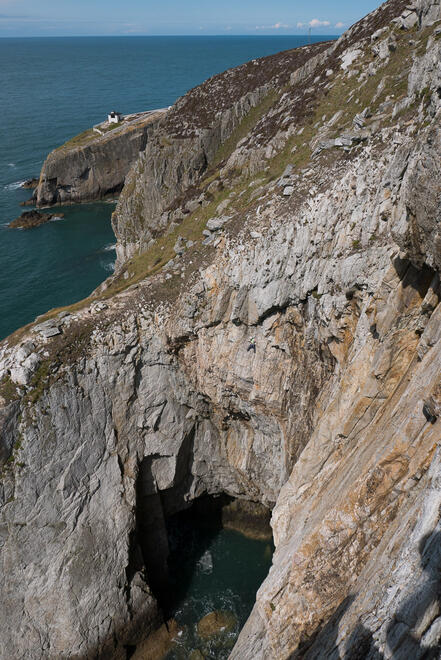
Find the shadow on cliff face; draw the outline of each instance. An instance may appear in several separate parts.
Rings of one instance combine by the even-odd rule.
[[[396,272],[402,283],[403,288],[405,289],[409,286],[418,292],[419,295],[423,300],[428,291],[430,285],[435,276],[435,271],[430,267],[425,264],[419,269],[412,265],[411,260],[397,256],[393,260],[393,265]]]
[[[351,596],[346,598],[325,626],[321,626],[290,656],[290,660],[383,660],[387,658],[395,660],[435,660],[441,657],[441,531],[436,531],[426,535],[420,542],[419,550],[421,557],[421,565],[424,571],[423,583],[405,600],[394,614],[386,632],[386,655],[379,649],[371,631],[360,622],[354,629],[345,645],[345,650],[340,650],[337,645],[339,625],[355,598]]]
[[[384,656],[381,651],[378,650],[372,632],[360,623],[359,623],[353,631],[348,640],[343,656],[337,655],[336,658],[342,658],[342,660],[368,660],[383,660]]]
[[[162,596],[162,605],[165,611],[166,617],[171,616],[184,599],[187,593],[197,566],[204,561],[204,556],[223,527],[222,518],[222,506],[229,499],[224,496],[216,498],[206,496],[199,499],[187,510],[171,516],[167,521],[167,528],[170,552],[168,560],[168,569],[169,589]]]
[[[135,573],[139,570],[143,572],[162,610],[168,610],[168,595],[170,591],[168,561],[170,551],[167,524],[167,520],[171,514],[189,507],[184,495],[189,489],[189,482],[191,478],[191,466],[193,459],[194,427],[186,436],[177,457],[175,473],[172,486],[161,490],[157,482],[157,473],[167,476],[169,467],[167,458],[156,454],[145,457],[139,464],[136,486],[136,526],[130,541],[130,557],[127,575],[129,583]]]
[[[387,646],[394,660],[408,660],[412,658],[416,660],[434,660],[440,657],[441,645],[441,531],[437,530],[428,534],[422,538],[419,548],[421,559],[421,565],[424,571],[424,580],[420,587],[409,597],[405,600],[395,614],[387,630]]]
[[[356,595],[349,595],[343,601],[333,614],[326,624],[321,624],[310,634],[300,641],[298,648],[290,655],[288,660],[310,660],[320,658],[331,660],[335,660],[340,657],[336,644],[338,634],[339,624],[344,615],[355,599]]]

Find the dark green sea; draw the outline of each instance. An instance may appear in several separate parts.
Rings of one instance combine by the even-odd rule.
[[[198,650],[206,660],[227,660],[241,630],[248,618],[255,601],[257,591],[270,569],[273,551],[273,541],[253,540],[238,532],[217,526],[214,521],[192,516],[190,512],[183,512],[168,521],[170,555],[169,559],[171,606],[167,614],[176,620],[180,630],[165,660],[187,660],[193,651]],[[207,639],[198,633],[198,623],[202,618],[214,612],[228,613],[232,626]]]

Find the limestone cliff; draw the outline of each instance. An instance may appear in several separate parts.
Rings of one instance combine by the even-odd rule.
[[[105,123],[76,136],[50,153],[43,165],[37,186],[34,191],[31,203],[35,203],[37,207],[45,207],[55,205],[95,201],[110,195],[118,195],[123,187],[126,175],[138,158],[140,152],[145,150],[149,136],[166,111],[152,111],[128,116],[118,125]]]
[[[119,270],[89,300],[21,330],[0,344],[0,458],[3,464],[0,486],[1,601],[8,616],[0,616],[0,658],[121,658],[161,622],[153,591],[168,551],[164,519],[204,493],[224,493],[271,506],[276,548],[273,565],[231,656],[237,660],[304,658],[437,658],[441,647],[440,556],[441,270],[441,5],[434,0],[421,0],[413,7],[400,0],[390,0],[332,44],[277,56],[285,75],[274,84],[273,66],[260,61],[214,79],[178,102],[130,173],[113,222],[119,239]],[[219,116],[190,112],[212,85],[223,90]],[[229,81],[246,72],[241,94],[227,94]],[[246,351],[250,334],[256,338],[256,353]],[[252,66],[266,75],[252,81]],[[223,115],[229,127],[218,137]]]

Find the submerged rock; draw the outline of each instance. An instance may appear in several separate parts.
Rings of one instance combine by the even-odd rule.
[[[55,218],[60,218],[65,217],[63,213],[52,214],[42,213],[36,210],[30,210],[22,213],[20,217],[17,218],[9,223],[9,227],[14,228],[19,228],[28,229],[32,228],[37,227]]]
[[[131,656],[132,660],[163,660],[167,655],[177,640],[181,629],[175,620],[171,619],[148,637],[149,638],[137,646],[135,652]]]
[[[234,614],[228,611],[213,611],[202,618],[197,625],[197,631],[199,636],[203,639],[207,639],[226,633],[233,631],[237,624],[237,620]]]
[[[249,538],[260,540],[268,540],[272,539],[272,531],[270,525],[271,512],[268,508],[259,503],[241,500],[236,500],[222,508],[222,523],[225,528],[237,531]]]
[[[189,660],[205,660],[205,656],[203,654],[199,649],[196,649],[191,651],[189,656]]]

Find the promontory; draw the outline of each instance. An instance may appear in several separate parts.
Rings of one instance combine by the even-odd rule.
[[[125,116],[119,115],[114,123],[110,112],[109,119],[81,133],[50,153],[43,165],[37,185],[29,202],[39,207],[95,201],[119,194],[123,187],[126,175],[138,157],[140,152],[144,151],[150,134],[167,111],[164,109],[133,114]]]

